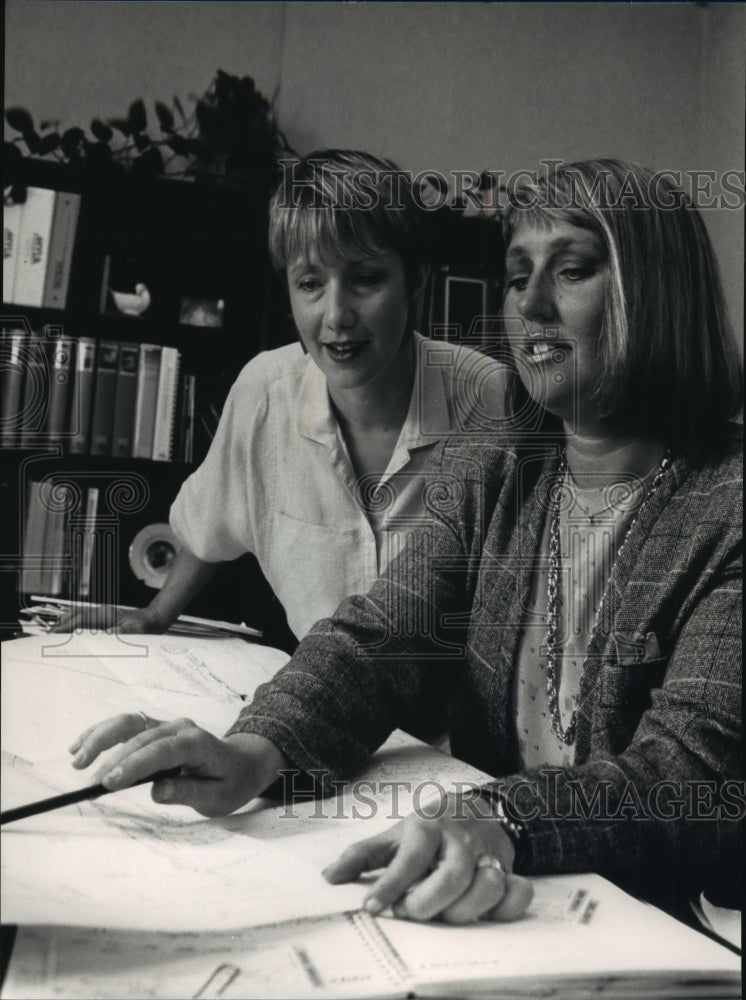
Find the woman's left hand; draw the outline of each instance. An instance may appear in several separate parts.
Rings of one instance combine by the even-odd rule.
[[[488,804],[478,799],[451,795],[411,815],[386,832],[351,845],[323,874],[330,883],[354,882],[363,872],[387,868],[374,885],[365,902],[366,910],[375,915],[391,904],[395,916],[420,921],[439,919],[448,923],[461,924],[483,919],[510,921],[522,916],[532,899],[533,891],[529,881],[512,873],[514,849],[510,836],[490,813]]]

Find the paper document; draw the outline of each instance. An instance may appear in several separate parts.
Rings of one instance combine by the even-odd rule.
[[[192,809],[154,805],[146,785],[11,823],[2,830],[3,920],[12,923],[55,923],[177,930],[233,928],[346,909],[361,904],[362,886],[332,888],[300,855],[252,834],[253,811],[225,821],[201,819]],[[90,776],[64,764],[68,744],[93,721],[118,712],[142,709],[156,718],[189,717],[220,736],[258,684],[272,676],[287,657],[281,652],[233,639],[185,640],[168,637],[138,637],[131,656],[124,656],[121,636],[31,637],[5,644],[2,677],[2,808],[9,808],[90,783]]]
[[[739,958],[700,934],[623,893],[596,875],[535,879],[535,899],[526,917],[512,924],[483,923],[461,927],[418,924],[354,912],[225,933],[173,934],[43,927],[20,929],[2,1000],[33,1000],[49,994],[64,1000],[140,1000],[143,996],[166,1000],[219,997],[223,1000],[290,1000],[423,997],[560,998],[576,1000],[605,997],[615,1000],[674,998],[738,997],[739,993]]]
[[[390,825],[410,812],[414,801],[423,801],[454,781],[481,781],[486,775],[420,742],[397,733],[378,753],[369,770],[358,776],[347,798],[300,801],[291,808],[262,800],[227,818],[203,820],[190,808],[154,804],[145,785],[11,823],[2,828],[3,919],[7,922],[108,926],[133,929],[192,930],[244,927],[359,908],[367,886],[330,886],[319,874],[350,842]],[[82,634],[24,638],[5,644],[2,677],[2,764],[3,808],[10,808],[91,783],[90,772],[73,771],[66,746],[92,722],[120,712],[143,710],[155,719],[187,717],[219,736],[229,727],[258,684],[270,678],[288,658],[280,651],[238,640]]]

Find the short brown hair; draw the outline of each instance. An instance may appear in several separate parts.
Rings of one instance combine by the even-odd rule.
[[[419,268],[427,262],[429,246],[426,214],[413,198],[410,177],[392,161],[356,150],[325,149],[312,152],[298,161],[285,161],[283,177],[270,200],[269,248],[272,261],[277,271],[284,271],[291,260],[313,248],[336,257],[345,257],[355,252],[365,255],[385,249],[396,251],[401,258],[410,291],[414,289]]]

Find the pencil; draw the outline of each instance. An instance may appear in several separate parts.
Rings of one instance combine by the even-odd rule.
[[[112,791],[99,783],[71,792],[61,794],[16,808],[0,812],[0,825],[79,802],[97,798]],[[135,782],[130,787],[156,781],[180,775],[181,767],[176,767],[156,772]]]

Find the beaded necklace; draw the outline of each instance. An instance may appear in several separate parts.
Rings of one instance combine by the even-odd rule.
[[[547,595],[547,626],[546,647],[548,704],[550,709],[552,730],[559,740],[568,745],[574,742],[576,734],[577,708],[577,697],[567,728],[562,726],[559,704],[559,683],[557,675],[557,657],[556,638],[559,625],[558,600],[559,594],[561,555],[560,532],[560,509],[563,489],[553,491],[550,526]],[[628,525],[613,562],[608,582],[596,612],[595,620],[596,626],[600,619],[606,595],[611,587],[615,569],[624,546],[641,513],[657,491],[671,460],[671,451],[667,450],[660,463],[643,502]],[[558,469],[558,477],[563,480],[567,473],[567,457],[563,448]]]

